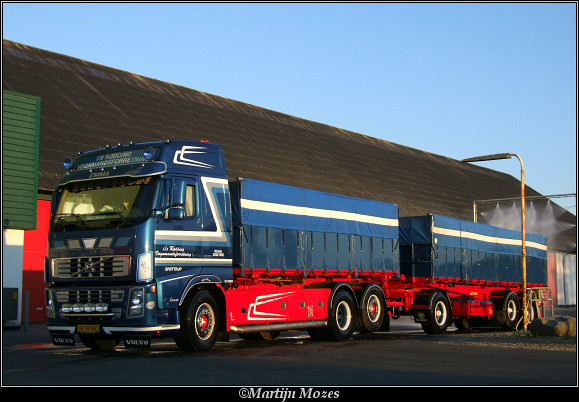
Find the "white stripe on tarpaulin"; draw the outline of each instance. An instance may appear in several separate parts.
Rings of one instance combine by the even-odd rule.
[[[281,204],[259,201],[245,199],[241,199],[241,207],[243,208],[261,211],[312,217],[335,219],[367,223],[388,226],[398,226],[398,219],[383,218],[379,217],[354,213],[348,212],[296,206]]]
[[[200,264],[204,265],[208,264],[227,265],[232,265],[232,259],[207,258],[186,258],[176,257],[174,258],[155,258],[155,263],[158,264]]]
[[[456,237],[461,237],[469,239],[474,240],[482,241],[491,243],[509,245],[522,245],[522,240],[516,239],[512,239],[490,236],[469,232],[451,229],[435,227],[432,227],[432,232],[434,233]],[[540,250],[547,251],[547,245],[540,244],[535,242],[525,241],[525,247],[535,248]]]

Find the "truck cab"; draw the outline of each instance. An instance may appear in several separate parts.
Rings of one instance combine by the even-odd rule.
[[[203,141],[160,141],[108,147],[79,154],[75,161],[68,157],[64,164],[66,171],[53,196],[45,272],[48,327],[55,344],[74,344],[74,333],[78,334],[82,342],[89,347],[105,343],[116,345],[123,338],[130,343],[147,343],[151,336],[174,335],[179,329],[178,308],[189,288],[200,282],[227,284],[232,281],[231,220],[229,192],[223,152],[218,145]]]

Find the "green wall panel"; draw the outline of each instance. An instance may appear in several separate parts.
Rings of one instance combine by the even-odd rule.
[[[36,228],[37,203],[39,140],[40,116],[40,97],[3,90],[2,131],[2,228],[21,229],[27,230]]]

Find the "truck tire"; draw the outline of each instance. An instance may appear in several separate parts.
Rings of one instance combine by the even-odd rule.
[[[367,291],[364,295],[358,312],[357,327],[360,332],[374,332],[379,331],[384,320],[385,310],[385,305],[382,293],[378,288],[374,287]]]
[[[208,290],[202,290],[193,294],[187,301],[182,312],[180,330],[175,339],[177,346],[186,351],[194,351],[199,352],[209,350],[215,344],[218,334],[218,321],[219,313],[217,304],[214,298]]]
[[[430,308],[427,314],[427,322],[421,322],[421,325],[424,331],[429,334],[437,334],[444,333],[452,321],[451,318],[451,310],[449,302],[444,293],[440,292],[436,292],[432,296],[430,304]]]
[[[503,299],[502,308],[501,308],[494,312],[494,317],[497,322],[502,328],[511,330],[515,328],[519,319],[520,315],[518,297],[514,292],[510,291],[511,292],[506,293]]]
[[[348,291],[344,290],[340,290],[335,295],[332,302],[332,307],[328,319],[328,327],[319,329],[327,334],[329,339],[337,341],[343,341],[352,337],[355,328],[356,316],[356,305],[354,299]]]

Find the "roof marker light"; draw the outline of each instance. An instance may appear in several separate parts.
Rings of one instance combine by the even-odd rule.
[[[205,138],[204,138],[200,140],[200,142],[207,143],[209,143],[209,140]]]

